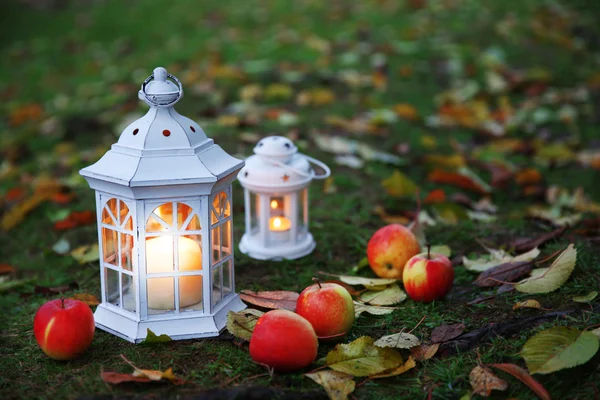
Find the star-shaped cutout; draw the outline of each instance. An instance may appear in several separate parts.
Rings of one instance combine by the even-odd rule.
[[[286,174],[282,177],[282,178],[284,182],[290,181],[289,180],[290,176]]]

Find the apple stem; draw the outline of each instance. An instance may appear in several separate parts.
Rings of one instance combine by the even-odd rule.
[[[427,259],[429,260],[431,259],[430,252],[431,248],[431,244],[429,243],[426,244],[427,248]]]
[[[61,308],[63,308],[64,310],[65,306],[64,301],[65,301],[64,297],[61,296],[60,301],[61,299]]]
[[[318,278],[314,277],[311,279],[317,284],[319,288],[323,288],[322,287],[320,283],[320,280]]]

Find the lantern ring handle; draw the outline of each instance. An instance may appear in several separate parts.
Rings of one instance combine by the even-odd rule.
[[[181,81],[173,75],[168,73],[166,74],[166,78],[172,80],[177,85],[178,91],[169,93],[150,94],[146,93],[146,86],[155,79],[155,74],[153,73],[142,83],[138,98],[146,101],[150,106],[159,107],[157,108],[171,107],[183,97],[183,89]]]
[[[308,162],[313,164],[324,170],[324,173],[319,175],[315,174],[314,170],[311,170],[310,173],[300,170],[278,160],[273,160],[273,163],[281,167],[285,168],[298,174],[305,177],[313,179],[325,179],[331,175],[331,171],[329,167],[324,163],[316,159],[301,153],[297,154],[305,158]]]

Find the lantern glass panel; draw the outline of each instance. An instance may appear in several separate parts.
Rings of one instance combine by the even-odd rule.
[[[123,273],[121,279],[122,286],[122,290],[123,308],[128,311],[136,312],[136,306],[135,285],[133,280],[133,276]]]
[[[225,192],[221,192],[214,196],[212,207],[211,220],[212,224],[216,223],[221,220],[230,216],[231,212],[230,203]]]
[[[250,212],[250,234],[254,234],[258,233],[259,229],[259,217],[260,213],[259,206],[259,202],[260,198],[258,194],[253,193],[249,193],[250,202],[249,206],[249,210],[246,210],[246,212]]]
[[[231,220],[226,220],[221,226],[221,258],[224,258],[232,253],[231,238]]]
[[[184,277],[179,277],[179,296],[180,302],[179,307],[180,311],[203,311],[202,294],[202,288],[203,276],[186,276]],[[190,290],[194,294],[190,297]]]
[[[290,196],[271,196],[269,199],[269,219],[268,221],[269,237],[270,242],[280,242],[290,240],[290,232],[292,225],[292,216],[290,210],[291,199]]]
[[[118,255],[118,241],[119,233],[115,230],[104,227],[103,226],[101,230],[102,234],[102,244],[103,258],[104,262],[110,264],[114,266],[118,266],[119,262]]]
[[[147,278],[147,286],[148,314],[162,314],[167,311],[171,311],[175,309],[174,288],[174,278],[170,277],[165,277],[161,278]]]
[[[104,207],[102,213],[102,223],[109,225],[116,226],[117,204],[117,200],[114,198],[110,198],[107,202]]]
[[[105,293],[106,301],[111,304],[115,306],[120,307],[120,295],[119,276],[118,272],[108,267],[104,267],[105,273]]]
[[[214,306],[220,302],[222,297],[222,265],[215,267],[212,271],[213,284],[212,297],[212,306]]]
[[[221,236],[220,231],[221,233],[221,226],[217,226],[212,228],[212,238],[211,242],[212,250],[212,263],[213,265],[218,262],[221,258],[220,256]]]
[[[223,265],[223,272],[222,270],[223,278],[223,297],[227,296],[229,294],[233,291],[233,286],[232,282],[233,282],[232,272],[233,268],[232,269],[233,259],[232,261],[231,259],[226,261]]]
[[[134,240],[132,235],[125,233],[119,233],[120,238],[121,242],[121,268],[131,271],[133,270],[133,261],[132,257],[133,253]]]
[[[297,210],[298,216],[297,220],[298,228],[298,238],[302,240],[308,231],[308,188],[304,188],[301,192],[298,193],[298,203]]]

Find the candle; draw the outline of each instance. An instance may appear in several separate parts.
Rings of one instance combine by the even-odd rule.
[[[174,267],[173,242],[173,237],[164,236],[151,239],[146,241],[146,260],[147,274],[168,272],[172,272]],[[169,310],[174,308],[174,292],[173,278],[154,278],[148,277],[148,308]],[[202,256],[200,246],[190,238],[178,237],[179,271],[197,271],[202,269]],[[179,295],[180,307],[185,307],[200,302],[202,298],[202,276],[187,276],[174,279],[179,279]]]
[[[291,227],[291,220],[285,217],[271,217],[269,220],[269,229],[274,232],[281,232],[289,230]]]

